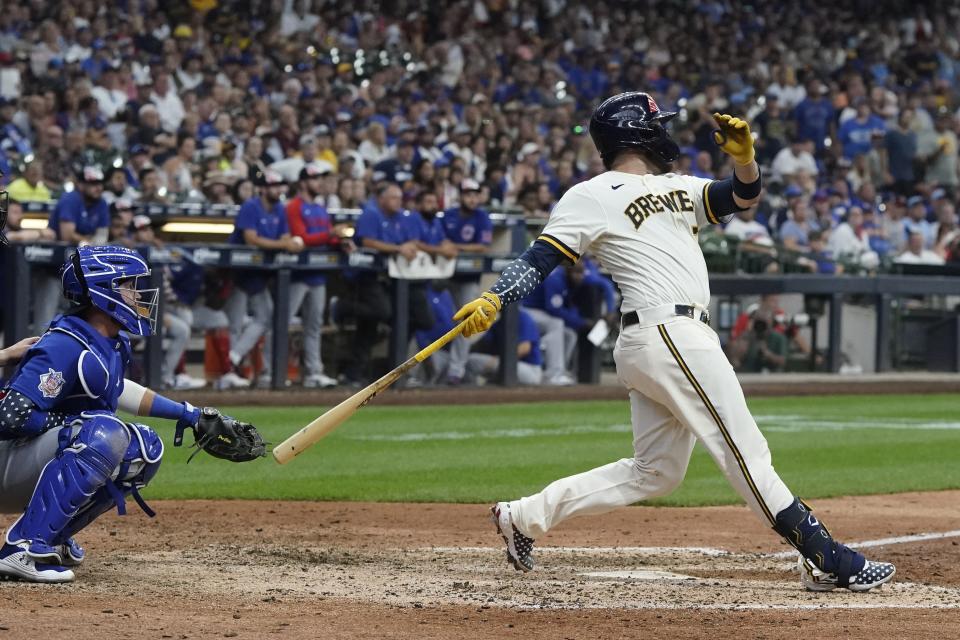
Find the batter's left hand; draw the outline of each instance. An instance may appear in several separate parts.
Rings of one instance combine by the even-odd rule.
[[[478,298],[462,306],[453,317],[454,321],[467,320],[461,335],[467,337],[484,332],[496,321],[497,315],[502,307],[502,302],[497,294],[490,292],[485,292]]]
[[[745,120],[726,114],[714,113],[713,117],[720,129],[713,132],[714,141],[723,151],[731,156],[738,164],[745,165],[750,163],[754,160],[755,154],[752,137],[749,125]]]

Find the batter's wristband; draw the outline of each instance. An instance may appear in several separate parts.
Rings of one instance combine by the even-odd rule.
[[[733,184],[733,193],[742,200],[752,200],[760,195],[762,188],[762,177],[759,173],[758,168],[758,178],[754,181],[750,183],[743,183],[734,172],[732,182]]]
[[[499,295],[493,292],[487,291],[482,294],[481,297],[491,303],[495,308],[498,313],[502,308],[502,302]]]

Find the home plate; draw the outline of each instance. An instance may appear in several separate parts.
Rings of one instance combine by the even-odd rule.
[[[692,580],[697,579],[692,576],[664,571],[654,570],[636,569],[638,570],[603,571],[579,573],[579,575],[590,577],[606,579],[631,580]]]

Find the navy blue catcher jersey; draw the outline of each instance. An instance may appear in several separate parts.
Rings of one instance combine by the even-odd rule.
[[[91,409],[116,412],[120,394],[123,388],[125,372],[130,362],[131,352],[128,338],[122,334],[115,338],[104,337],[83,319],[69,314],[56,317],[38,342],[27,351],[8,386],[29,398],[40,409],[46,411],[55,410],[72,416]]]

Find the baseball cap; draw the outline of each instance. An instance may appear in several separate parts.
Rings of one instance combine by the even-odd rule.
[[[138,155],[145,154],[149,153],[145,145],[139,143],[135,143],[129,148],[128,155],[132,157]]]
[[[923,196],[915,195],[908,198],[907,203],[907,207],[912,207],[918,205],[923,205],[924,201]]]
[[[827,189],[821,188],[816,191],[813,197],[814,200],[819,201],[830,199],[829,198],[830,195]]]
[[[462,191],[480,191],[480,187],[479,183],[475,180],[470,178],[466,178],[461,182],[460,189]]]
[[[148,215],[139,214],[135,215],[131,221],[130,226],[131,230],[140,230],[151,226],[152,222],[151,218]]]
[[[127,198],[122,197],[115,200],[113,204],[114,205],[114,209],[119,211],[126,210],[133,210],[133,205],[132,201]]]
[[[533,142],[528,142],[523,145],[520,150],[518,154],[518,159],[522,160],[528,156],[540,151],[539,145]]]
[[[330,129],[328,125],[324,124],[320,124],[313,128],[313,132],[314,136],[326,136],[330,135]]]
[[[786,198],[800,197],[799,196],[803,195],[803,191],[798,185],[790,184],[783,193]]]
[[[99,167],[90,165],[92,166],[85,166],[82,170],[80,178],[82,182],[91,183],[102,183],[104,180],[104,175],[102,171]]]
[[[281,174],[273,170],[268,169],[257,173],[256,177],[256,181],[257,186],[264,186],[281,185],[285,184],[285,180]]]
[[[462,124],[458,124],[453,130],[452,134],[455,135],[469,134],[471,131],[470,125]]]
[[[302,146],[306,144],[316,143],[316,136],[312,133],[308,132],[300,136],[299,141],[299,145]]]
[[[318,160],[307,164],[300,170],[299,179],[303,180],[314,177],[318,177],[328,175],[333,172],[333,168],[330,163],[322,160]]]

